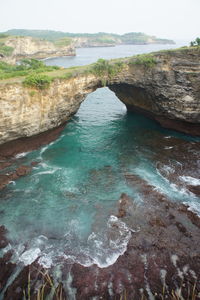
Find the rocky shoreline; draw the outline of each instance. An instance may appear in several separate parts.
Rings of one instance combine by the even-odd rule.
[[[75,299],[79,300],[94,299],[142,299],[196,299],[200,298],[200,256],[199,252],[200,246],[200,217],[185,204],[177,203],[138,175],[126,172],[123,176],[130,187],[137,190],[141,200],[140,204],[123,192],[119,200],[116,199],[116,205],[111,213],[125,223],[131,234],[126,251],[119,257],[115,263],[107,267],[101,268],[96,265],[86,267],[75,262],[70,259],[64,259],[57,262],[61,265],[59,280],[53,281],[55,271],[54,266],[46,270],[39,264],[37,258],[31,265],[25,266],[21,263],[17,266],[11,259],[13,252],[8,248],[0,259],[1,272],[0,279],[0,292],[4,294],[3,299],[8,300],[12,299],[21,300],[24,292],[28,293],[28,285],[31,291],[31,299],[37,299],[38,288],[43,288],[46,296],[54,292],[62,299]],[[199,169],[199,142],[188,141],[172,137],[165,138],[156,133],[149,138],[143,136],[152,147],[158,149],[155,159],[158,171],[168,180],[179,188],[183,188],[183,183],[180,179],[186,175],[200,178]],[[0,226],[0,248],[5,250],[8,243],[6,227]],[[199,197],[199,186],[186,183],[184,187]],[[57,131],[49,133],[46,142],[51,140],[59,134],[63,127],[59,127]],[[22,167],[17,171],[22,177],[26,175],[29,169]],[[171,169],[165,167],[171,159],[178,162]],[[7,286],[11,274],[17,275]],[[32,141],[30,144],[34,150],[38,143]],[[45,142],[44,135],[40,140]],[[28,145],[27,140],[23,145]],[[20,272],[16,273],[19,267]],[[117,226],[117,223],[112,225]]]
[[[129,173],[124,175],[129,185],[137,188],[143,200],[143,204],[139,205],[126,194],[122,194],[119,202],[116,202],[116,215],[128,225],[128,227],[133,229],[126,251],[113,265],[105,268],[100,268],[96,265],[86,267],[68,260],[61,262],[62,266],[60,282],[55,283],[55,287],[52,287],[48,280],[48,276],[53,279],[53,269],[50,269],[46,272],[42,267],[38,265],[37,260],[29,266],[21,266],[21,270],[14,280],[4,291],[4,300],[12,299],[21,300],[23,296],[23,291],[27,291],[29,284],[31,291],[31,299],[36,299],[37,286],[42,286],[46,281],[45,290],[45,295],[49,294],[53,288],[59,292],[63,299],[94,299],[129,299],[159,299],[180,299],[177,297],[183,297],[183,299],[199,299],[200,287],[199,274],[200,266],[200,257],[199,253],[200,241],[200,219],[184,205],[177,205],[172,201],[138,176]],[[4,289],[7,281],[12,272],[16,270],[16,265],[10,262],[12,252],[8,251],[0,260],[1,272],[5,276],[0,276],[0,291]],[[2,249],[9,243],[5,237],[6,229],[2,226],[0,229],[1,243],[0,243]],[[71,283],[66,286],[65,282],[66,278],[71,278]],[[76,298],[71,297],[73,291]],[[30,283],[27,282],[30,275]]]
[[[139,176],[130,172],[124,172],[123,177],[130,188],[137,190],[141,200],[140,204],[127,194],[122,193],[111,214],[125,223],[130,232],[130,238],[125,252],[119,256],[116,262],[107,267],[101,268],[96,265],[86,267],[66,258],[58,262],[61,266],[59,270],[60,278],[54,282],[53,278],[56,271],[53,266],[46,271],[39,263],[37,258],[31,265],[26,266],[12,262],[13,251],[9,247],[8,233],[4,225],[0,226],[0,247],[2,255],[0,259],[0,299],[9,300],[21,300],[25,294],[31,293],[31,299],[36,300],[38,291],[43,290],[45,296],[55,293],[52,298],[85,300],[90,299],[129,299],[156,299],[160,300],[167,299],[183,299],[200,300],[200,217],[185,204],[177,203],[163,192]],[[12,107],[11,112],[2,111],[4,125],[9,124],[4,130],[5,141],[8,136],[10,140],[0,146],[0,189],[6,188],[8,183],[30,173],[32,169],[40,161],[33,161],[28,165],[19,165],[8,174],[7,168],[15,164],[17,154],[34,150],[55,140],[60,134],[65,126],[65,122],[78,108],[86,95],[100,86],[99,78],[89,75],[66,81],[59,80],[52,85],[50,91],[38,92],[33,98],[29,97],[29,90],[17,85],[11,88],[5,87],[10,92],[15,91],[14,97],[7,97],[2,90],[4,104],[12,102],[18,106],[18,96],[22,95],[23,101],[18,110]],[[108,85],[128,107],[134,111],[138,108],[153,114],[155,119],[162,113],[167,116],[171,115],[176,116],[183,110],[181,117],[188,125],[192,119],[198,121],[199,111],[199,103],[197,103],[199,93],[198,78],[193,81],[189,81],[191,74],[187,77],[188,70],[184,71],[183,64],[180,72],[172,68],[176,62],[183,63],[182,56],[174,62],[174,55],[170,64],[162,61],[154,70],[147,70],[143,67],[132,66],[130,73],[123,73],[108,82]],[[190,193],[199,197],[200,193],[200,186],[187,181],[188,177],[200,180],[199,168],[200,164],[199,156],[200,142],[196,142],[170,137],[165,138],[152,130],[151,136],[146,137],[144,132],[145,143],[157,149],[154,159],[157,163],[155,168],[163,177],[178,188],[185,188],[190,198]],[[194,66],[195,71],[191,78],[199,77],[199,63]],[[43,129],[57,127],[32,136],[32,132]],[[26,115],[27,104],[33,106],[33,110]],[[185,103],[181,102],[189,94],[194,96],[193,100],[186,98]],[[169,77],[163,86],[163,76]],[[154,101],[153,95],[158,95],[158,102]],[[149,92],[148,103],[144,96]],[[22,112],[19,126],[19,110]],[[39,116],[33,125],[34,116]],[[12,133],[17,139],[12,141]],[[11,129],[10,120],[14,120]],[[31,137],[25,137],[28,131]],[[184,86],[179,95],[179,88]],[[177,96],[176,100],[174,94],[170,96],[173,91]],[[36,112],[35,102],[39,108]],[[180,87],[178,84],[181,78]],[[19,134],[24,130],[23,135]],[[12,114],[16,114],[14,119]],[[194,125],[199,126],[198,122]],[[125,93],[125,84],[127,88]]]
[[[5,81],[0,86],[0,95],[1,101],[0,114],[1,118],[0,125],[1,134],[0,139],[0,144],[26,137],[30,137],[57,127],[70,119],[72,115],[76,113],[82,103],[88,94],[103,86],[102,81],[104,79],[107,85],[126,106],[129,110],[138,111],[159,122],[162,126],[189,134],[194,135],[200,135],[200,104],[199,99],[200,95],[199,82],[200,76],[199,47],[195,48],[196,47],[156,53],[149,56],[134,57],[121,62],[123,65],[118,73],[112,77],[106,72],[102,80],[101,76],[92,72],[83,72],[82,68],[76,70],[75,74],[68,78],[55,78],[48,88],[44,90],[39,90],[33,87],[28,88],[23,86],[22,82]],[[154,64],[150,67],[145,65],[145,60],[152,60],[152,56]],[[63,76],[63,69],[60,74]]]
[[[8,142],[0,146],[0,190],[4,188],[12,181],[17,179],[22,176],[24,176],[31,172],[32,167],[34,167],[38,162],[32,161],[30,165],[22,165],[18,166],[11,171],[7,172],[7,168],[15,164],[17,160],[17,154],[29,152],[35,150],[44,145],[48,144],[58,138],[62,131],[66,125],[65,123],[56,128],[29,138],[24,138]]]
[[[54,43],[43,39],[41,39],[30,37],[19,37],[21,36],[16,37],[8,36],[7,38],[6,36],[4,43],[6,47],[10,47],[14,51],[9,55],[4,55],[4,54],[0,52],[0,62],[6,62],[11,64],[15,64],[16,62],[21,60],[25,58],[32,58],[41,59],[53,57],[66,56],[75,56],[76,52],[75,48],[73,44],[65,46],[58,46]]]

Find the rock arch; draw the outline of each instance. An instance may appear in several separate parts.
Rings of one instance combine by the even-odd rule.
[[[158,121],[163,126],[184,132],[189,134],[200,135],[200,67],[199,58],[200,52],[198,47],[195,49],[178,50],[158,53],[154,55],[156,60],[156,65],[152,67],[148,67],[144,65],[127,63],[121,72],[120,72],[110,79],[109,75],[105,80],[108,88],[115,92],[116,96],[126,105],[128,110],[137,111],[142,113]],[[57,128],[69,120],[71,116],[75,113],[88,94],[102,86],[102,81],[100,77],[91,73],[80,73],[68,79],[57,79],[53,81],[48,89],[42,91],[24,87],[21,82],[6,84],[0,84],[0,144],[27,137],[32,137],[50,130]]]

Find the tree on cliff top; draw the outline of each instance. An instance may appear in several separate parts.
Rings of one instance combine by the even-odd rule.
[[[200,38],[198,37],[194,40],[196,41],[191,41],[190,45],[193,46],[200,46]]]

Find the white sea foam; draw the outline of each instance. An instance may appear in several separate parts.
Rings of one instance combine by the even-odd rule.
[[[43,235],[34,238],[29,244],[26,250],[22,243],[17,247],[15,247],[12,261],[17,262],[17,261],[22,262],[25,266],[29,265],[38,259],[38,263],[45,268],[50,268],[56,265],[58,260],[65,262],[67,261],[72,262],[77,262],[86,267],[96,264],[99,268],[104,268],[114,264],[120,255],[123,255],[127,248],[131,235],[135,230],[130,228],[123,222],[115,216],[110,216],[104,228],[97,232],[92,232],[85,241],[80,235],[81,227],[77,220],[73,220],[70,226],[71,230],[66,233],[61,241],[57,241],[56,244]]]
[[[24,157],[28,154],[30,153],[30,151],[28,152],[23,152],[16,155],[15,158],[18,159]]]
[[[41,250],[38,248],[34,248],[30,249],[26,251],[19,257],[19,261],[23,262],[25,266],[32,264],[39,256],[41,254]]]
[[[47,255],[44,255],[40,257],[38,261],[39,264],[43,266],[43,267],[47,269],[51,267],[53,264],[52,258],[51,257]]]
[[[38,172],[36,175],[38,176],[39,175],[51,174],[55,174],[54,173],[59,170],[59,168],[55,168],[55,169]]]
[[[13,184],[15,187],[16,183],[15,181],[14,181],[10,181],[9,184]]]
[[[123,255],[127,248],[127,246],[131,236],[131,232],[125,223],[120,220],[115,216],[110,216],[110,217],[107,223],[107,228],[106,232],[100,233],[95,233],[93,232],[89,235],[88,240],[89,247],[85,253],[88,257],[88,259],[82,263],[85,266],[89,266],[95,263],[98,267],[103,268],[107,267],[115,263],[119,256]]]
[[[42,158],[42,154],[49,148],[53,145],[57,143],[62,139],[64,135],[62,134],[60,137],[48,144],[42,147],[42,150],[41,148],[39,158]]]
[[[190,176],[180,176],[180,179],[185,182],[191,185],[197,186],[200,185],[200,179],[195,178]]]
[[[184,202],[185,205],[189,206],[188,209],[189,210],[195,213],[196,214],[200,217],[200,203],[195,201],[191,201],[193,202]]]

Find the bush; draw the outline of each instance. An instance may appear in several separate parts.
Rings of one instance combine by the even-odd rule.
[[[2,33],[0,33],[0,39],[3,39],[8,37],[9,35]]]
[[[13,52],[14,50],[15,49],[9,46],[7,46],[2,43],[1,42],[0,49],[0,53],[4,55],[5,56],[10,56]]]
[[[23,67],[27,69],[34,69],[45,68],[46,66],[43,62],[35,59],[22,59],[20,63],[20,67]]]
[[[136,55],[138,56],[134,57],[132,61],[130,61],[130,64],[137,65],[141,65],[147,68],[151,68],[152,67],[156,64],[156,60],[155,59],[152,55],[148,54],[143,54],[141,55]]]
[[[198,37],[194,40],[196,41],[191,41],[190,44],[190,46],[200,46],[200,38]]]
[[[22,76],[26,76],[33,73],[33,70],[35,74],[36,73],[49,72],[60,69],[58,66],[47,66],[41,61],[34,59],[23,59],[20,65],[11,65],[7,63],[3,62],[0,62],[0,80],[9,78]]]
[[[107,60],[103,59],[99,59],[92,67],[91,72],[92,70],[92,73],[100,77],[103,85],[105,86],[106,85],[106,81],[107,79],[111,79],[121,71],[123,67],[124,66],[122,62],[110,62]]]
[[[48,88],[52,80],[52,78],[46,75],[42,74],[33,74],[28,76],[27,76],[23,82],[24,85],[28,87],[33,87],[37,88],[41,90]]]
[[[54,40],[54,44],[58,47],[60,47],[69,46],[71,43],[72,45],[72,39],[68,37],[64,37],[64,38],[59,39],[55,41]]]

